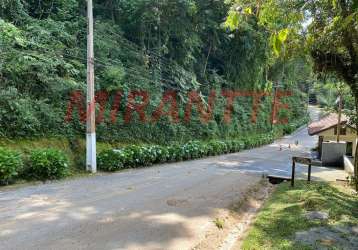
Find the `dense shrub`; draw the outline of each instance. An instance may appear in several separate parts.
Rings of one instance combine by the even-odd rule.
[[[16,152],[2,148],[0,148],[0,184],[4,184],[6,185],[13,181],[16,176],[17,176],[23,165],[23,163],[20,155]]]
[[[50,180],[59,179],[64,177],[68,174],[69,168],[69,163],[68,159],[64,153],[60,151],[53,149],[40,149],[32,152],[30,156],[29,163],[29,168],[27,171],[27,176],[33,178],[41,180]]]
[[[155,157],[153,161],[153,163],[163,163],[168,161],[169,157],[169,152],[167,147],[154,145],[155,146],[151,146],[151,153],[152,151]]]
[[[256,124],[251,124],[252,98],[241,98],[233,103],[232,123],[223,123],[227,98],[219,93],[228,90],[269,90],[272,83],[281,78],[281,58],[272,57],[271,46],[267,46],[267,32],[254,17],[242,22],[239,36],[231,37],[226,29],[219,29],[218,24],[224,21],[233,1],[207,1],[181,0],[165,1],[151,0],[96,1],[95,19],[100,20],[96,24],[96,58],[102,65],[96,70],[97,90],[111,93],[106,103],[104,121],[97,126],[98,139],[105,142],[144,143],[163,144],[239,136],[241,132],[266,131],[270,129],[269,118],[271,114],[273,95],[261,99]],[[86,36],[77,31],[85,31],[85,24],[79,16],[86,7],[86,1],[64,0],[41,1],[27,0],[1,0],[0,5],[0,36],[1,50],[0,69],[1,80],[0,89],[0,136],[14,138],[40,136],[82,136],[86,128],[79,120],[81,112],[78,105],[69,106],[73,91],[83,91],[78,103],[85,103],[84,87],[86,62],[82,56],[86,46]],[[292,121],[304,115],[305,111],[303,105],[307,100],[306,95],[302,93],[303,83],[311,80],[310,63],[298,55],[285,65],[285,79],[282,88],[293,91],[293,96],[282,99],[282,103],[289,103],[290,111],[279,111],[279,118],[286,118]],[[150,101],[145,111],[148,122],[142,123],[133,117],[133,123],[126,123],[118,116],[117,122],[112,122],[109,113],[114,106],[115,92],[123,90],[118,112],[123,113],[131,90],[143,90],[149,93]],[[184,122],[189,90],[197,90],[203,102],[209,104],[210,88],[216,91],[212,119],[207,124],[200,122],[198,109],[193,106],[191,122]],[[179,123],[173,123],[163,115],[157,122],[149,122],[166,90],[177,90]],[[153,31],[159,12],[166,14],[161,16],[160,29]],[[66,112],[73,110],[71,123],[65,122]],[[270,83],[266,78],[263,69],[270,72]],[[304,70],[299,74],[295,74],[298,68]],[[145,54],[140,50],[145,44]],[[209,53],[212,46],[216,53]],[[98,96],[98,101],[106,99]]]
[[[106,171],[116,171],[124,168],[149,166],[156,163],[172,162],[202,158],[202,157],[211,156],[222,154],[238,152],[243,149],[247,149],[270,143],[274,138],[274,133],[267,133],[269,134],[252,136],[240,139],[224,140],[214,140],[207,142],[191,141],[182,145],[160,146],[140,146],[132,145],[119,150],[107,150],[98,154],[98,161],[99,169]]]
[[[133,152],[133,162],[132,166],[134,167],[139,166],[147,166],[152,164],[156,162],[157,156],[156,148],[155,148],[151,146],[130,146],[127,150],[127,151],[130,150]]]
[[[36,116],[36,112],[35,108],[37,104],[27,96],[24,97],[20,95],[17,89],[12,87],[13,88],[0,89],[0,104],[1,108],[0,117],[0,130],[4,135],[13,136],[13,135],[22,136],[36,133],[40,127],[40,122]]]
[[[120,150],[108,150],[101,152],[98,156],[98,161],[99,169],[106,171],[116,171],[124,168],[149,166],[156,163],[172,162],[202,158],[208,156],[212,156],[229,153],[239,152],[240,150],[253,148],[271,143],[278,136],[283,132],[291,132],[298,128],[306,122],[306,118],[295,123],[278,127],[272,132],[265,134],[259,134],[247,136],[239,139],[223,140],[212,140],[207,142],[195,141],[191,141],[181,145],[176,144],[168,146],[162,146],[144,145],[140,146],[136,145],[128,146]]]
[[[105,150],[100,153],[97,157],[97,161],[98,167],[100,170],[112,172],[110,171],[116,171],[121,169],[125,166],[123,164],[125,157],[125,152],[122,151],[124,150]]]

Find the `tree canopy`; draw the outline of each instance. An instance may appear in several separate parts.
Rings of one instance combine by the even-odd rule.
[[[272,91],[273,85],[280,81],[281,88],[294,90],[294,97],[290,99],[291,112],[280,114],[292,120],[302,118],[305,111],[302,105],[306,98],[303,92],[311,73],[306,56],[295,52],[292,42],[299,43],[297,22],[287,20],[302,17],[295,13],[275,24],[272,20],[281,15],[270,16],[268,11],[260,16],[251,1],[242,1],[246,4],[241,15],[233,15],[231,2],[211,0],[113,0],[99,1],[94,2],[95,28],[95,55],[96,89],[115,93],[118,89],[125,92],[119,108],[124,112],[126,100],[132,89],[148,91],[152,98],[146,112],[151,113],[156,109],[164,92],[169,89],[177,91],[182,102],[187,102],[187,92],[194,90],[198,91],[204,103],[208,103],[211,90],[216,90],[218,94],[224,89]],[[64,124],[68,102],[73,90],[86,90],[86,36],[87,30],[86,1],[64,0],[6,0],[0,2],[0,99],[2,110],[0,117],[0,135],[8,137],[54,135],[75,136],[84,132],[84,125],[78,120]],[[163,142],[201,138],[234,136],[251,131],[271,129],[270,114],[273,100],[269,97],[261,104],[263,113],[259,115],[257,124],[250,124],[251,112],[250,98],[242,98],[234,104],[233,123],[223,124],[222,112],[226,99],[220,95],[213,119],[209,124],[201,124],[198,118],[189,124],[172,124],[166,119],[161,119],[155,124],[123,124],[123,113],[116,124],[104,123],[98,126],[99,140],[114,141],[156,141]],[[114,101],[112,94],[106,108],[105,121],[109,121],[110,107]],[[179,114],[183,118],[185,109],[181,107]],[[267,6],[277,4],[273,1],[267,1]],[[237,22],[244,24],[234,28]],[[232,23],[224,20],[232,18]],[[289,52],[296,56],[288,57]]]

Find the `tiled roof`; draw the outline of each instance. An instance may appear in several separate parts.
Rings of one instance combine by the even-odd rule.
[[[315,135],[326,130],[331,128],[337,125],[338,123],[338,114],[336,113],[331,113],[320,120],[312,123],[308,126],[308,131],[309,135]],[[346,116],[343,113],[341,119],[341,124],[346,124],[348,120]]]

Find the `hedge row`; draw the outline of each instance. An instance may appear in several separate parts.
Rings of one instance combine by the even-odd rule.
[[[97,155],[98,168],[103,171],[115,171],[128,168],[132,168],[148,166],[158,163],[173,162],[195,159],[229,153],[239,152],[241,150],[248,149],[271,143],[275,137],[273,133],[269,133],[264,135],[257,135],[235,140],[218,140],[206,142],[192,141],[182,145],[160,146],[130,146],[119,149],[109,150],[103,151]]]
[[[60,151],[52,149],[40,149],[32,151],[29,155],[24,156],[15,151],[10,150],[2,148],[0,148],[0,185],[6,185],[14,182],[17,178],[21,177],[26,179],[43,180],[52,180],[61,178],[67,175],[69,171],[69,163],[68,159],[64,153]]]
[[[181,145],[161,146],[130,146],[116,150],[107,150],[99,153],[97,157],[99,169],[105,171],[116,171],[121,169],[148,166],[158,163],[173,162],[195,159],[222,154],[238,152],[244,149],[248,149],[266,144],[271,143],[279,133],[291,133],[307,121],[306,119],[279,127],[277,131],[263,135],[254,135],[239,139],[225,140],[215,140],[207,142],[193,141]],[[67,157],[63,152],[52,149],[41,149],[32,151],[29,155],[24,156],[14,151],[6,149],[0,147],[0,185],[6,185],[21,177],[25,179],[48,180],[58,179],[66,176],[69,172],[69,161]]]

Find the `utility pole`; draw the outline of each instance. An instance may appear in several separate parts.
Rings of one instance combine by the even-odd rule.
[[[275,83],[274,83],[275,85],[273,86],[274,90],[274,98],[272,107],[271,120],[271,130],[273,130],[274,125],[276,121],[275,120],[277,110],[276,110],[277,94],[278,85]]]
[[[271,122],[271,131],[273,130],[275,123],[276,125],[276,120],[275,120],[277,113],[276,105],[278,96],[277,97],[278,93],[278,89],[281,87],[283,87],[283,81],[282,84],[277,84],[276,81],[273,85],[274,95],[273,103],[272,105]]]
[[[87,104],[86,127],[86,170],[96,174],[97,169],[96,158],[96,143],[95,120],[95,114],[94,75],[94,59],[93,36],[94,29],[93,24],[93,4],[92,0],[87,0],[87,8],[88,26],[87,49]]]

